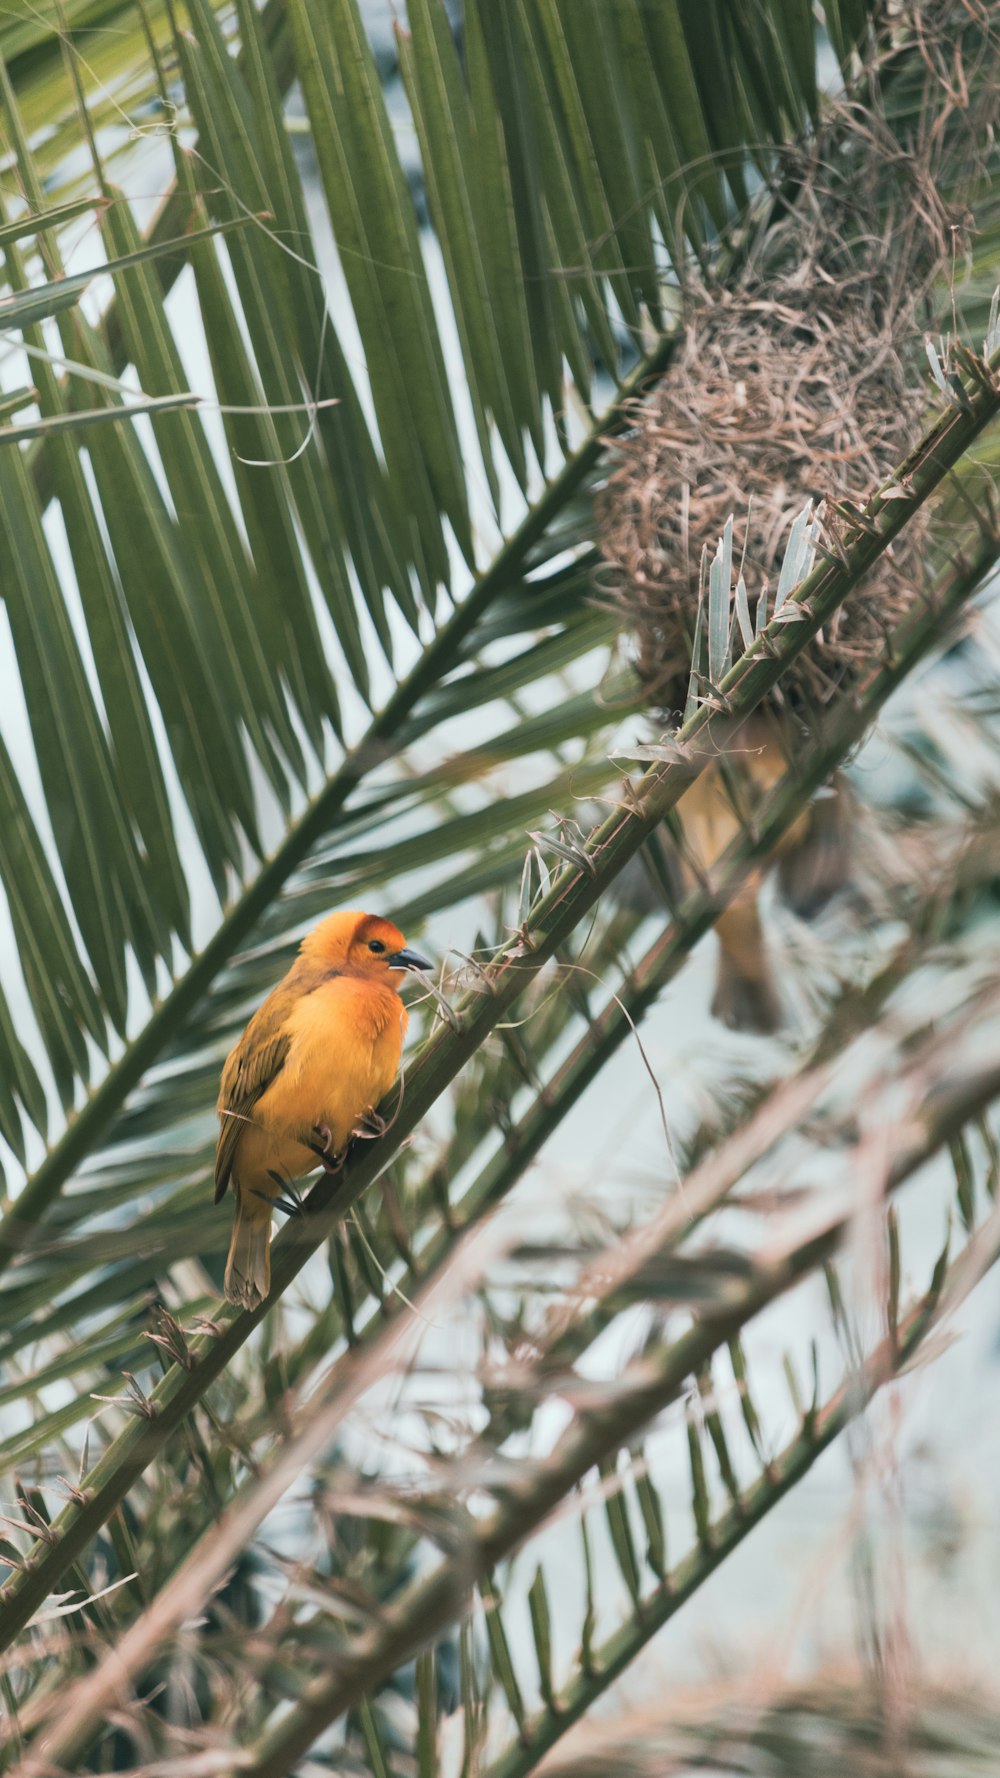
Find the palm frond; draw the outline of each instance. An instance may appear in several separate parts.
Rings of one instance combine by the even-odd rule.
[[[1000,401],[988,248],[994,225],[986,83],[957,105],[939,34],[854,3],[825,14],[849,91],[832,105],[816,84],[816,20],[799,0],[741,15],[625,0],[468,0],[457,28],[440,0],[409,0],[407,23],[374,49],[356,0],[143,6],[142,25],[115,0],[68,0],[68,11],[0,25],[10,183],[0,226],[17,381],[3,399],[1,537],[11,665],[26,701],[0,737],[1,869],[18,958],[4,954],[0,1023],[0,1125],[11,1182],[0,1230],[1,1466],[20,1469],[4,1534],[0,1685],[31,1756],[126,1766],[176,1754],[182,1713],[194,1758],[225,1707],[259,1772],[288,1772],[340,1714],[345,1770],[444,1769],[441,1717],[460,1705],[467,1769],[528,1772],[888,1378],[935,1345],[940,1320],[995,1256],[995,1076],[969,1057],[992,1029],[981,933],[992,930],[989,606],[973,599],[998,562],[992,422]],[[591,505],[608,457],[674,359],[680,285],[735,291],[756,254],[785,253],[810,142],[863,167],[865,117],[887,156],[918,133],[933,85],[943,147],[928,223],[963,204],[982,229],[953,297],[957,342],[935,344],[931,373],[945,406],[874,494],[800,517],[768,623],[752,621],[731,521],[708,545],[686,720],[677,733],[621,737],[620,722],[646,708],[634,673],[607,663],[621,620],[607,600]],[[575,1112],[721,913],[737,899],[895,694],[880,745],[902,764],[897,854],[857,883],[834,966],[815,940],[806,1041],[758,1063],[717,1064],[691,1128],[665,1147],[682,1160],[689,1210],[591,1194],[523,1227],[532,1161],[555,1155]],[[215,1079],[224,1053],[310,923],[333,904],[375,898],[464,950],[418,1018],[423,1034],[394,1125],[279,1234],[268,1313],[238,1317],[218,1303],[224,1220],[205,1211]],[[757,1401],[753,1318],[831,1260],[851,1221],[841,1207],[783,1248],[714,1238],[709,1216],[766,1217],[818,1154],[858,1168],[871,1158],[843,1096],[862,1032],[873,1048],[864,1112],[893,1092],[928,1101],[897,1129],[887,1193],[933,1158],[966,1245],[905,1308],[902,1217],[885,1221],[878,1341],[860,1336],[830,1269],[831,1324],[844,1349],[832,1384],[826,1331],[788,1357],[791,1438]],[[818,714],[769,793],[748,798],[737,761],[718,768],[738,835],[709,870],[678,851],[673,807],[926,505],[928,583],[851,693]],[[559,1505],[580,1543],[580,1659],[564,1660],[565,1611],[542,1522]],[[403,1487],[353,1459],[344,1413],[363,1402],[360,1424],[412,1446],[422,1481]],[[443,1392],[419,1319],[460,1305],[477,1360]],[[618,885],[645,846],[670,913],[654,929]],[[689,1475],[683,1532],[657,1478],[660,1415]],[[914,671],[955,642],[962,621],[981,652],[962,680],[939,659],[933,713]],[[936,1029],[899,1008],[912,982],[935,978]],[[295,1499],[305,1530],[293,1556],[267,1512]],[[111,1669],[84,1656],[93,1634],[116,1650],[116,1720],[105,1730]],[[370,1385],[399,1378],[399,1415],[369,1419]],[[591,1364],[609,1335],[626,1355],[612,1389]],[[953,68],[976,74],[972,13],[964,17]],[[538,1409],[562,1399],[563,1437],[541,1440]],[[913,227],[891,195],[872,232]],[[120,1690],[126,1671],[155,1694],[146,1712]],[[643,1080],[663,1111],[655,1061],[642,1052]],[[991,334],[982,357],[962,342],[969,326]],[[598,1571],[622,1603],[610,1621]]]

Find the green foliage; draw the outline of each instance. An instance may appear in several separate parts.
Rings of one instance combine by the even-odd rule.
[[[801,0],[746,10],[629,0],[467,0],[458,32],[440,0],[412,0],[390,46],[373,51],[355,0],[160,4],[70,0],[0,25],[7,151],[0,315],[33,379],[2,403],[0,570],[25,718],[0,736],[0,869],[14,942],[0,981],[0,1124],[11,1181],[0,1224],[0,1466],[8,1478],[0,1614],[9,1768],[26,1752],[69,1770],[113,1769],[236,1745],[256,1778],[293,1772],[305,1756],[340,1770],[427,1773],[528,1773],[884,1385],[917,1359],[998,1253],[996,1069],[968,1063],[993,1027],[982,934],[995,934],[995,697],[978,656],[938,722],[908,685],[949,642],[1000,555],[993,505],[999,349],[940,348],[935,411],[895,476],[805,545],[811,508],[793,526],[770,622],[751,623],[730,523],[709,549],[688,709],[676,735],[620,737],[640,703],[601,592],[591,499],[635,398],[670,367],[679,272],[690,262],[721,285],[794,202],[777,152],[817,119],[816,21]],[[780,1052],[715,1058],[704,1117],[657,1164],[656,1203],[587,1189],[529,1221],[534,1166],[570,1145],[624,1056],[664,1106],[639,1030],[692,951],[875,723],[907,773],[892,814],[913,842],[908,864],[863,876],[861,918],[842,915],[838,982],[807,972],[808,1017]],[[425,1005],[390,1133],[316,1188],[276,1240],[271,1306],[248,1317],[218,1302],[227,1215],[209,1208],[214,1092],[223,1055],[315,917],[361,899],[455,947]],[[655,840],[666,887],[678,860],[664,818],[928,501],[933,550],[925,597],[885,642],[857,696],[826,713],[713,869],[651,924],[615,894],[626,862]],[[896,1123],[878,1198],[880,1330],[855,1324],[832,1262],[851,1226],[842,1209],[790,1234],[754,1201],[813,1144],[852,1178],[867,1154],[846,1086],[862,1052]],[[787,1362],[792,1398],[781,1425],[752,1353],[755,1322],[827,1269],[829,1300]],[[844,77],[873,30],[899,63],[887,110],[902,142],[913,123],[917,51],[901,25],[860,4],[825,9]],[[914,1286],[902,1188],[930,1166],[957,1232]],[[983,318],[996,199],[974,187],[980,232],[953,313]],[[679,1527],[659,1474],[661,1437],[686,1454],[689,1506]],[[906,990],[934,968],[948,983],[930,1030]],[[568,1599],[557,1550],[568,1528],[578,1595]],[[957,769],[958,738],[973,733],[979,777]],[[172,180],[153,219],[134,192]],[[723,1220],[735,1195],[751,1235]],[[919,845],[941,842],[933,881]]]

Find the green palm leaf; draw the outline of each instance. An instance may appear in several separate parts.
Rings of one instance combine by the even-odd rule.
[[[467,0],[458,30],[440,0],[416,0],[377,54],[356,0],[187,1],[183,10],[70,0],[0,26],[9,161],[0,323],[25,344],[0,455],[0,573],[26,718],[0,734],[1,872],[18,957],[0,965],[0,1127],[10,1179],[0,1230],[0,1466],[27,1474],[4,1538],[0,1633],[25,1657],[4,1691],[35,1751],[57,1762],[134,1763],[126,1724],[102,1749],[109,1669],[97,1667],[61,1723],[49,1706],[82,1671],[77,1624],[115,1643],[132,1676],[171,1686],[175,1630],[196,1614],[192,1722],[212,1723],[211,1663],[240,1698],[240,1735],[258,1772],[288,1772],[341,1712],[348,1751],[373,1771],[445,1769],[438,1719],[461,1698],[468,1769],[526,1773],[925,1339],[964,1280],[995,1258],[995,1078],[948,1079],[889,1188],[950,1142],[963,1247],[906,1299],[897,1224],[889,1220],[885,1336],[836,1373],[794,1354],[794,1437],[766,1450],[738,1338],[750,1317],[834,1254],[841,1223],[794,1247],[785,1272],[698,1233],[736,1182],[729,1174],[680,1236],[640,1252],[610,1229],[616,1285],[575,1310],[571,1284],[596,1249],[593,1230],[509,1244],[467,1307],[483,1346],[535,1353],[519,1385],[476,1376],[482,1438],[442,1440],[442,1487],[411,1502],[383,1476],[342,1478],[327,1449],[365,1377],[421,1376],[405,1305],[446,1292],[489,1213],[505,1202],[708,930],[994,570],[1000,549],[982,486],[994,473],[998,354],[949,349],[923,439],[804,581],[795,538],[771,622],[734,666],[732,525],[706,572],[702,674],[678,738],[637,744],[646,772],[621,789],[629,749],[608,758],[620,721],[643,708],[631,670],[607,664],[617,618],[603,601],[592,504],[609,452],[676,351],[677,285],[690,265],[724,288],[796,202],[780,151],[817,127],[816,21],[801,0],[742,10],[633,0]],[[353,1160],[336,1194],[322,1184],[275,1242],[275,1298],[266,1315],[239,1317],[216,1302],[227,1227],[208,1207],[214,1092],[223,1055],[311,922],[332,905],[367,902],[473,951],[438,1021],[428,1007],[392,1139]],[[673,895],[663,817],[948,476],[932,514],[928,600],[893,634],[856,703],[834,707],[706,880],[680,895],[656,931],[611,899],[625,863],[657,830],[663,886]],[[865,963],[801,1054],[796,1090],[821,1095],[862,1030],[896,1041],[879,1016],[944,931],[960,972],[975,972],[974,923],[987,920],[989,819],[966,792],[961,842],[938,895],[898,891],[905,941]],[[586,1588],[578,1663],[563,1661],[560,1589],[540,1535],[524,1589],[509,1556],[597,1465],[604,1499],[579,1518]],[[996,221],[989,152],[965,151],[960,117],[938,195],[982,223],[954,315],[987,330]],[[907,33],[862,5],[828,7],[825,26],[847,73],[874,23],[892,39],[880,106],[901,142],[919,126],[927,72]],[[258,1527],[302,1471],[332,1495],[339,1533],[306,1580],[283,1569]],[[700,1396],[676,1425],[688,1456],[693,1547],[678,1542],[642,1440],[695,1368]],[[657,1326],[609,1400],[586,1401],[585,1355],[639,1303],[694,1319],[679,1341]],[[573,1415],[555,1459],[490,1495],[490,1532],[461,1503],[531,1433],[535,1406],[566,1387]],[[701,1150],[716,1167],[787,1101],[736,1072],[720,1075]],[[884,728],[943,828],[964,801],[940,732],[895,717]],[[262,1563],[277,1580],[287,1641],[248,1688],[239,1676]],[[624,1600],[611,1632],[595,1604],[595,1547]],[[893,1051],[878,1083],[909,1081],[939,1053],[915,1030],[909,1072]],[[969,694],[952,714],[956,733],[992,734],[987,704]],[[143,1751],[174,1753],[171,1707],[150,1712]],[[468,1615],[445,1563],[422,1580],[443,1546],[480,1590]],[[979,1027],[980,999],[957,990],[949,1036]],[[213,1541],[225,1506],[244,1514],[246,1548]],[[711,1378],[729,1365],[741,1412],[718,1407]],[[165,134],[129,143],[122,116],[133,108]],[[22,1634],[55,1599],[66,1634]],[[134,193],[171,172],[154,218]],[[81,1474],[67,1505],[51,1478]],[[512,1625],[523,1606],[531,1670]]]

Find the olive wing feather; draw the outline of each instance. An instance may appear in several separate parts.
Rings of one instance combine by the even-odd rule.
[[[222,1074],[218,1104],[221,1126],[215,1161],[215,1201],[219,1202],[227,1190],[241,1134],[257,1103],[281,1071],[290,1047],[291,1039],[286,1030],[273,1031],[272,1019],[261,1021],[262,1008],[228,1059]],[[254,1032],[259,1020],[266,1027]]]

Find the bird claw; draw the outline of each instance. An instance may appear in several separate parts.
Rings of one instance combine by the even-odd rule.
[[[334,1152],[332,1132],[326,1124],[318,1123],[313,1126],[312,1133],[317,1140],[306,1144],[316,1156],[320,1164],[328,1174],[337,1174],[343,1169],[346,1151]]]
[[[332,1133],[328,1125],[318,1122],[312,1126],[312,1134],[315,1140],[306,1144],[321,1158],[331,1153],[333,1142]]]
[[[351,1131],[352,1138],[372,1140],[384,1135],[389,1127],[385,1119],[375,1110],[370,1107],[363,1115],[357,1126]]]
[[[343,1169],[347,1155],[347,1145],[338,1152],[334,1152],[332,1132],[327,1124],[317,1123],[312,1128],[313,1140],[306,1143],[326,1172],[331,1175],[339,1174]],[[377,1111],[371,1109],[363,1115],[358,1124],[351,1132],[351,1139],[374,1139],[384,1134],[388,1128],[386,1121]]]

